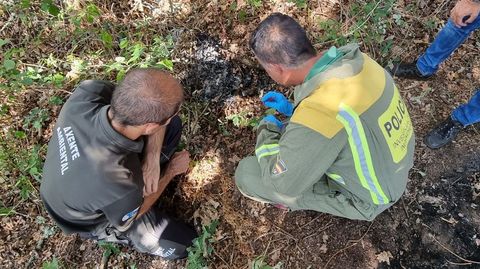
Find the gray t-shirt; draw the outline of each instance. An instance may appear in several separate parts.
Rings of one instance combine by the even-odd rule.
[[[140,157],[144,144],[143,138],[133,141],[125,137],[113,129],[107,116],[112,94],[115,86],[109,82],[89,80],[81,83],[67,101],[61,111],[48,146],[48,150],[43,172],[40,194],[47,210],[64,232],[69,233],[77,232],[91,233],[103,228],[112,226],[121,231],[127,230],[132,223],[143,200],[142,192],[143,188],[143,180]]]

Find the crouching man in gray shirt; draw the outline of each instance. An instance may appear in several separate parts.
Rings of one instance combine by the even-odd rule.
[[[184,258],[187,254],[186,249],[197,235],[192,228],[161,213],[157,206],[153,206],[168,184],[175,176],[186,172],[190,160],[187,151],[174,153],[181,136],[182,126],[178,113],[183,99],[183,90],[179,82],[167,73],[157,69],[147,69],[135,69],[127,73],[124,80],[117,86],[105,81],[90,80],[82,82],[75,90],[61,110],[48,148],[40,194],[48,213],[65,233],[76,233],[85,238],[127,244],[142,252],[170,259]]]

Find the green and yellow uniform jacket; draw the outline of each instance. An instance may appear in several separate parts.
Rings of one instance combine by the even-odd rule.
[[[295,110],[286,128],[282,131],[273,123],[262,121],[258,129],[258,137],[255,151],[260,171],[261,185],[275,193],[259,195],[261,199],[284,204],[295,210],[302,209],[315,210],[349,218],[370,220],[397,201],[405,191],[409,169],[413,166],[414,143],[414,132],[407,108],[391,76],[378,64],[368,56],[360,51],[356,44],[351,44],[338,49],[332,48],[315,64],[303,84],[295,88],[294,97]],[[256,196],[251,192],[242,190],[242,185],[248,187],[248,179],[241,179],[237,184],[244,194]],[[237,171],[236,177],[242,177],[242,171]]]

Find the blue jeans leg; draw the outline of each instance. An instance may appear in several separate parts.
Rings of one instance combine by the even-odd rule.
[[[433,75],[438,69],[439,65],[453,53],[465,40],[471,33],[480,27],[480,16],[478,16],[476,20],[464,27],[459,28],[455,26],[453,22],[449,19],[447,23],[444,27],[438,34],[435,39],[425,52],[417,61],[417,67],[422,75]]]
[[[455,120],[459,121],[465,127],[472,124],[480,122],[480,90],[477,90],[477,92],[471,98],[468,103],[462,105],[455,109],[452,113],[452,118]]]

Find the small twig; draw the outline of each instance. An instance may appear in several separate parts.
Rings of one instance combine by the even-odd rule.
[[[302,241],[306,239],[316,235],[326,230],[332,226],[334,224],[331,224],[331,220],[328,224],[318,231],[315,232],[302,238]]]
[[[409,215],[407,209],[405,205],[404,199],[402,199],[402,205],[407,217],[407,219],[409,219]]]
[[[107,269],[108,267],[108,262],[111,255],[102,255],[101,263],[100,268],[101,269]]]
[[[466,259],[458,255],[449,249],[437,240],[435,236],[433,234],[429,234],[437,244],[438,244],[443,248],[456,257],[464,262],[472,264],[480,264],[480,261],[474,261]]]
[[[255,242],[260,239],[268,235],[272,234],[281,233],[277,231],[275,231],[271,232],[265,233],[259,236],[255,239],[252,241]]]
[[[453,185],[463,178],[463,176],[461,176],[459,177],[451,183],[449,184],[452,185]]]
[[[220,259],[221,261],[225,263],[225,265],[229,266],[229,264],[218,254],[217,253],[214,247],[212,246],[213,251],[214,255]]]
[[[340,253],[356,245],[363,240],[363,238],[367,235],[374,223],[375,222],[372,222],[365,233],[357,240],[355,240],[355,242],[350,245],[339,250],[332,255],[327,262],[323,268],[325,269],[328,268],[329,263],[333,260],[333,258],[337,256]]]
[[[274,253],[282,250],[286,248],[287,246],[288,245],[283,245],[285,246],[282,246],[279,248],[272,250],[270,253],[269,252],[267,256],[269,257],[273,255]]]
[[[235,253],[235,243],[232,243],[232,251],[230,257],[229,269],[230,268],[232,268],[232,266],[236,251]]]
[[[372,10],[368,13],[364,21],[353,30],[347,33],[345,36],[349,36],[356,32],[358,30],[366,24],[370,19],[373,13],[377,8],[383,1],[381,0],[379,0],[375,5]]]
[[[451,264],[459,266],[471,265],[471,263],[459,263],[453,262],[447,259],[447,263],[448,262]]]
[[[170,0],[169,1],[170,12],[173,14],[174,13],[174,9],[173,2],[174,1]]]
[[[443,11],[443,9],[448,2],[451,2],[447,0],[444,0],[440,6],[436,8],[436,12],[432,15],[436,16],[440,11]]]
[[[303,249],[300,248],[297,243],[295,243],[295,247],[301,252],[304,257],[305,255],[305,251],[304,253]]]
[[[300,227],[298,228],[301,229],[307,226],[315,221],[326,214],[322,213],[320,214],[313,219],[307,223],[303,225]]]
[[[298,239],[294,237],[294,236],[283,229],[275,224],[276,223],[271,222],[272,225],[276,228],[280,230],[283,234],[288,236],[295,241],[298,241]]]

